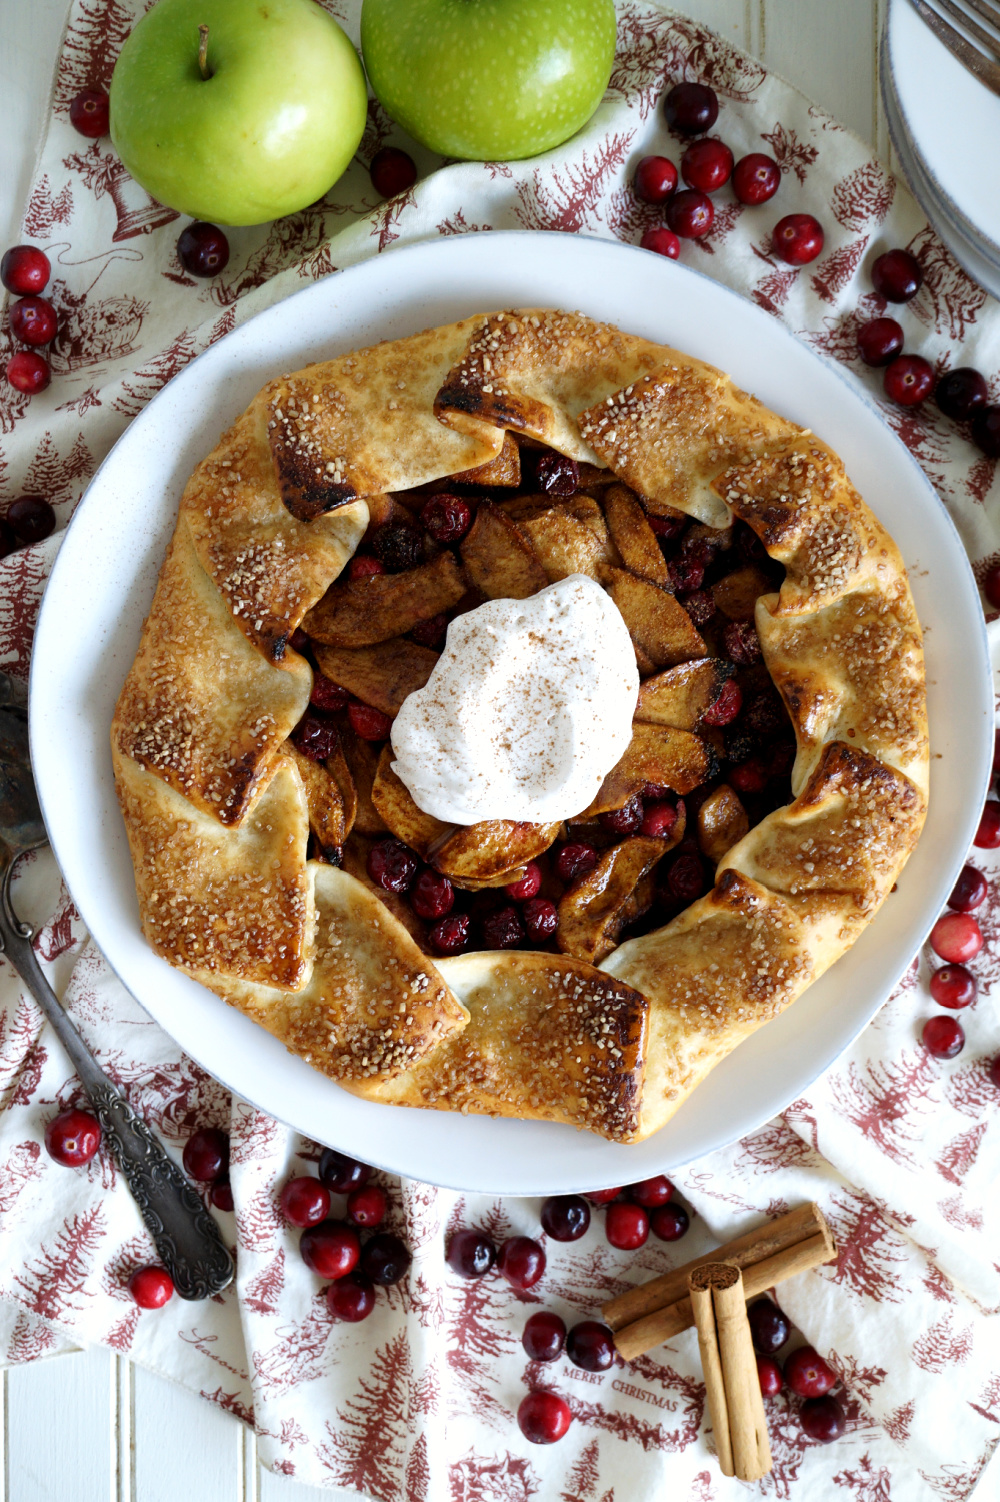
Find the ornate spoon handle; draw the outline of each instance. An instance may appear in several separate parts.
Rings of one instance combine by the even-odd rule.
[[[101,1124],[103,1138],[123,1174],[179,1296],[189,1300],[202,1300],[224,1289],[234,1277],[234,1264],[221,1238],[218,1226],[172,1159],[99,1066],[43,976],[31,946],[32,929],[18,920],[9,901],[9,865],[0,878],[0,952],[5,951],[44,1013],[70,1057]]]

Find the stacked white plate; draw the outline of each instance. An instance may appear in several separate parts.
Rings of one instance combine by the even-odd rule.
[[[934,229],[966,271],[991,294],[1000,296],[1000,101],[952,55],[922,21],[907,0],[890,0],[880,67],[882,92],[892,141],[906,177]]]

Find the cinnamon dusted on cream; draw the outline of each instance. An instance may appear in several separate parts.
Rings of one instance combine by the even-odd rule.
[[[593,801],[607,773],[618,762],[630,742],[639,682],[634,650],[626,624],[610,596],[591,578],[576,573],[523,600],[495,599],[457,618],[449,625],[445,647],[426,685],[406,698],[392,726],[393,769],[423,811],[451,824],[468,825],[491,818],[546,823],[577,815]]]

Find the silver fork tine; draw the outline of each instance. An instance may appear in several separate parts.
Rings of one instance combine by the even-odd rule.
[[[994,94],[1000,96],[1000,65],[984,55],[971,43],[946,21],[923,0],[908,0],[912,7],[947,49]]]
[[[1000,28],[1000,4],[995,0],[965,0],[966,4],[995,28]]]
[[[945,12],[958,22],[996,56],[1000,50],[1000,39],[988,32],[963,9],[951,0],[936,0]]]

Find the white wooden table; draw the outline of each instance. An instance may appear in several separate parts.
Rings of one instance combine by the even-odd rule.
[[[270,1475],[258,1465],[254,1439],[237,1420],[185,1391],[101,1348],[0,1373],[3,1408],[0,1502],[177,1502],[314,1502],[333,1494]],[[887,0],[688,0],[679,7],[753,53],[872,144],[890,167],[894,165],[877,86],[877,48]],[[4,122],[0,134],[0,250],[13,243],[47,104],[51,70],[67,11],[66,0],[0,0],[0,97],[4,102]]]

